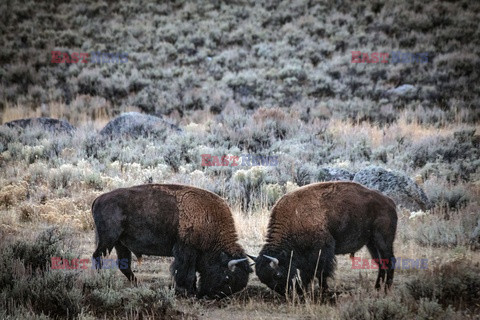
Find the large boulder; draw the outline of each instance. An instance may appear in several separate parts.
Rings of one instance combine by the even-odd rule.
[[[395,201],[397,205],[401,206],[411,211],[426,210],[431,207],[431,203],[422,189],[409,177],[401,173],[386,170],[379,167],[368,167],[357,172],[354,177],[353,181],[361,184],[372,189],[375,189],[391,197]]]
[[[139,112],[128,112],[120,115],[112,120],[100,131],[100,135],[107,137],[121,137],[128,136],[132,137],[145,136],[164,136],[170,132],[178,133],[182,131],[179,127],[166,121],[160,117],[138,113]]]
[[[38,127],[44,130],[54,133],[64,133],[71,134],[75,131],[75,127],[74,127],[66,121],[52,118],[44,117],[38,118],[30,118],[14,120],[6,123],[4,125],[10,128],[19,129],[24,129],[28,127]]]

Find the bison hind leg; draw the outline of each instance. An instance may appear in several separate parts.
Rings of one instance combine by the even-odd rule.
[[[115,245],[116,253],[117,251],[118,264],[120,271],[126,276],[128,280],[133,282],[136,283],[137,281],[135,276],[131,269],[132,256],[132,252],[125,246],[119,242]]]
[[[378,276],[375,285],[375,289],[380,290],[383,283],[385,283],[385,288],[386,293],[391,286],[393,282],[393,273],[394,275],[393,261],[395,258],[393,253],[393,249],[391,245],[387,245],[383,240],[368,243],[367,247],[373,259],[378,259],[379,268]],[[385,275],[387,279],[385,282]]]
[[[371,242],[367,244],[367,246],[368,250],[373,259],[375,259],[379,265],[377,279],[375,285],[375,289],[379,290],[381,288],[381,284],[384,283],[385,279],[385,269],[382,268],[381,258],[380,252],[377,248],[373,242]]]
[[[173,249],[174,260],[170,268],[171,273],[174,278],[176,286],[176,293],[183,295],[195,295],[197,290],[196,284],[197,280],[196,273],[197,251],[191,247],[181,244],[176,244]]]

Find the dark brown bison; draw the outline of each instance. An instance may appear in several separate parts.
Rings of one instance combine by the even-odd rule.
[[[392,285],[394,272],[392,267],[393,247],[397,223],[396,205],[390,198],[378,192],[352,182],[327,182],[308,185],[285,195],[273,207],[269,223],[266,243],[256,259],[256,273],[261,281],[280,294],[285,294],[288,280],[288,292],[293,286],[294,281],[300,280],[304,288],[308,287],[314,277],[318,278],[323,289],[327,290],[327,278],[333,276],[336,261],[335,254],[353,254],[365,245],[374,259],[388,259],[387,269],[380,269],[375,286],[378,290],[387,275],[385,290]]]
[[[175,258],[171,268],[177,290],[189,294],[212,298],[225,296],[243,289],[247,285],[249,273],[253,271],[250,267],[243,249],[237,242],[237,236],[231,211],[222,198],[208,191],[189,186],[161,184],[149,184],[114,190],[104,194],[95,199],[92,206],[93,216],[96,228],[97,246],[92,258],[97,262],[114,248],[120,261],[128,260],[128,268],[120,269],[129,280],[137,281],[131,269],[132,251],[139,259],[143,255],[171,256]],[[197,291],[196,271],[200,274],[199,286]],[[97,263],[97,268],[101,268],[101,263]]]

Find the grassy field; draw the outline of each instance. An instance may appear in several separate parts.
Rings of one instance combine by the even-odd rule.
[[[23,118],[44,116],[67,120],[78,129],[71,134],[53,133],[34,127],[18,130],[0,126],[0,275],[0,319],[47,318],[206,319],[479,319],[480,310],[480,76],[479,1],[444,1],[331,2],[273,1],[197,2],[174,1],[162,4],[135,1],[91,2],[4,1],[0,5],[0,123]],[[353,270],[349,256],[338,256],[338,268],[328,296],[321,296],[318,287],[304,298],[277,296],[252,275],[246,290],[219,302],[176,297],[169,271],[170,257],[146,257],[141,265],[133,263],[141,285],[132,287],[118,270],[50,270],[50,257],[90,258],[94,250],[94,227],[90,209],[94,197],[116,188],[146,183],[182,183],[204,188],[222,196],[232,208],[240,241],[248,253],[256,255],[263,244],[271,207],[284,193],[325,178],[325,168],[343,169],[353,173],[369,167],[381,167],[412,178],[425,192],[433,206],[429,211],[410,211],[399,207],[399,224],[394,248],[396,257],[428,260],[428,270],[396,270],[393,290],[387,295],[374,291],[376,270]],[[183,129],[181,133],[164,129],[149,136],[104,139],[97,134],[109,120],[127,110],[160,116]],[[278,166],[202,167],[202,155],[241,155],[278,156]],[[53,50],[68,52],[128,52],[127,63],[51,63]],[[351,63],[351,51],[428,53],[428,63]],[[414,88],[401,95],[393,90],[404,84]],[[370,258],[364,249],[355,256]]]

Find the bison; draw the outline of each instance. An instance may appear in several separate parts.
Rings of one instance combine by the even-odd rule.
[[[288,292],[296,285],[297,289],[301,287],[307,288],[316,275],[324,291],[328,289],[327,278],[332,277],[336,264],[335,254],[353,254],[366,245],[373,259],[388,259],[385,270],[380,268],[375,286],[379,290],[387,275],[385,291],[392,285],[394,272],[392,267],[393,247],[397,223],[396,206],[392,199],[380,193],[353,182],[326,182],[307,185],[283,196],[273,207],[268,227],[266,242],[257,258],[255,270],[259,279],[270,288],[281,294]]]
[[[167,184],[150,184],[118,189],[101,195],[95,199],[92,205],[93,218],[95,223],[97,247],[93,255],[97,268],[101,268],[101,259],[115,247],[119,261],[128,261],[128,267],[120,270],[131,281],[137,281],[131,269],[132,252],[140,259],[142,255],[173,256],[174,260],[171,266],[171,271],[176,284],[176,289],[184,294],[210,298],[224,297],[246,287],[251,269],[243,249],[237,242],[237,236],[231,211],[222,198],[211,192],[190,186]],[[200,275],[198,290],[196,272]]]

